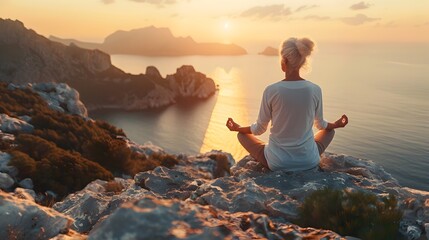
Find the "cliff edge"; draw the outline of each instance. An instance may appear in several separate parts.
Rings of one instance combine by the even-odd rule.
[[[158,70],[154,67],[147,67],[145,74],[133,75],[125,72],[111,64],[110,56],[99,50],[91,50],[83,49],[73,44],[66,46],[60,43],[51,41],[32,30],[25,28],[23,22],[0,19],[0,81],[11,83],[32,83],[49,82],[66,83],[79,92],[81,99],[89,109],[109,107],[133,110],[159,107],[173,104],[182,97],[206,98],[214,94],[216,90],[214,80],[199,72],[189,65],[178,68],[177,72],[171,75],[167,79],[162,77]],[[184,91],[178,89],[186,89],[186,95]]]

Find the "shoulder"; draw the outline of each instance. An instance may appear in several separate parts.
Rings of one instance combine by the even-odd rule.
[[[320,86],[312,82],[307,80],[307,82],[310,88],[311,88],[316,92],[321,94],[322,91]]]

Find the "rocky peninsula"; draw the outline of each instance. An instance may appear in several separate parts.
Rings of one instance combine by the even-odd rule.
[[[183,66],[178,68],[176,73],[162,77],[158,70],[152,66],[147,67],[144,74],[133,75],[125,72],[111,64],[110,56],[102,51],[83,49],[73,44],[66,46],[60,43],[51,41],[32,30],[26,28],[22,22],[5,19],[0,19],[0,81],[8,83],[32,83],[49,82],[66,83],[78,91],[81,99],[86,105],[88,109],[105,108],[118,108],[132,110],[161,107],[173,104],[184,97],[206,98],[214,94],[216,90],[216,85],[212,79],[197,71],[191,66]]]
[[[324,188],[344,189],[350,192],[366,192],[382,198],[390,194],[396,196],[398,208],[403,212],[398,231],[398,238],[411,239],[429,239],[426,234],[429,230],[429,193],[400,186],[396,180],[380,166],[371,161],[338,154],[326,153],[321,160],[319,169],[299,172],[276,171],[271,173],[249,156],[237,161],[228,153],[214,150],[207,153],[195,155],[180,154],[169,160],[170,163],[153,167],[149,170],[102,180],[96,178],[82,189],[71,193],[49,207],[39,205],[47,194],[57,194],[51,190],[42,193],[35,191],[36,180],[27,178],[22,179],[18,169],[12,164],[17,154],[11,150],[17,147],[22,150],[20,134],[29,133],[37,134],[41,127],[29,117],[10,112],[11,106],[4,104],[0,126],[2,143],[9,142],[8,147],[2,146],[0,154],[0,233],[0,239],[162,239],[354,239],[329,230],[304,227],[294,224],[300,206],[311,193]],[[28,95],[27,99],[40,97],[52,110],[59,113],[70,114],[73,109],[83,109],[73,89],[61,84],[41,85],[19,85],[9,84],[1,95],[33,92],[38,95]],[[108,130],[132,152],[144,157],[141,163],[166,153],[160,148],[149,143],[141,145],[130,141],[116,130]],[[81,118],[88,122],[94,121],[86,117],[84,109],[80,115],[75,115],[74,120]],[[61,178],[75,177],[63,171]],[[59,105],[48,102],[61,101]],[[17,124],[9,124],[14,118]],[[99,125],[106,129],[111,129],[106,125]]]
[[[248,52],[243,48],[234,44],[208,43],[200,43],[189,37],[174,37],[169,28],[160,28],[152,26],[126,31],[120,30],[109,35],[105,38],[103,43],[91,43],[79,41],[72,39],[63,39],[53,36],[50,37],[51,40],[65,44],[65,45],[74,44],[80,47],[88,49],[98,49],[111,54],[123,54],[149,56],[175,56],[198,55],[244,55]]]

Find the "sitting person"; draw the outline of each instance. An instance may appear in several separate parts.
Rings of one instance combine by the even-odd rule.
[[[304,66],[314,47],[314,43],[306,38],[299,39],[291,38],[282,43],[280,52],[281,58],[281,68],[285,74],[285,79],[267,86],[264,91],[257,121],[250,126],[242,127],[229,117],[226,124],[230,131],[238,131],[238,141],[250,154],[254,158],[264,166],[273,171],[282,169],[291,171],[306,170],[318,167],[320,156],[325,150],[333,139],[335,133],[334,129],[345,127],[348,123],[348,116],[342,115],[336,122],[330,123],[324,120],[321,87],[300,77],[300,69]],[[271,120],[271,125],[268,145],[254,136],[265,132]],[[320,130],[314,135],[312,129],[313,125]]]

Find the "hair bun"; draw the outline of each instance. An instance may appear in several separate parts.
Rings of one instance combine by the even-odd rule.
[[[305,57],[309,56],[312,52],[314,48],[314,42],[307,38],[301,38],[296,40],[296,45],[297,49],[301,56]]]

